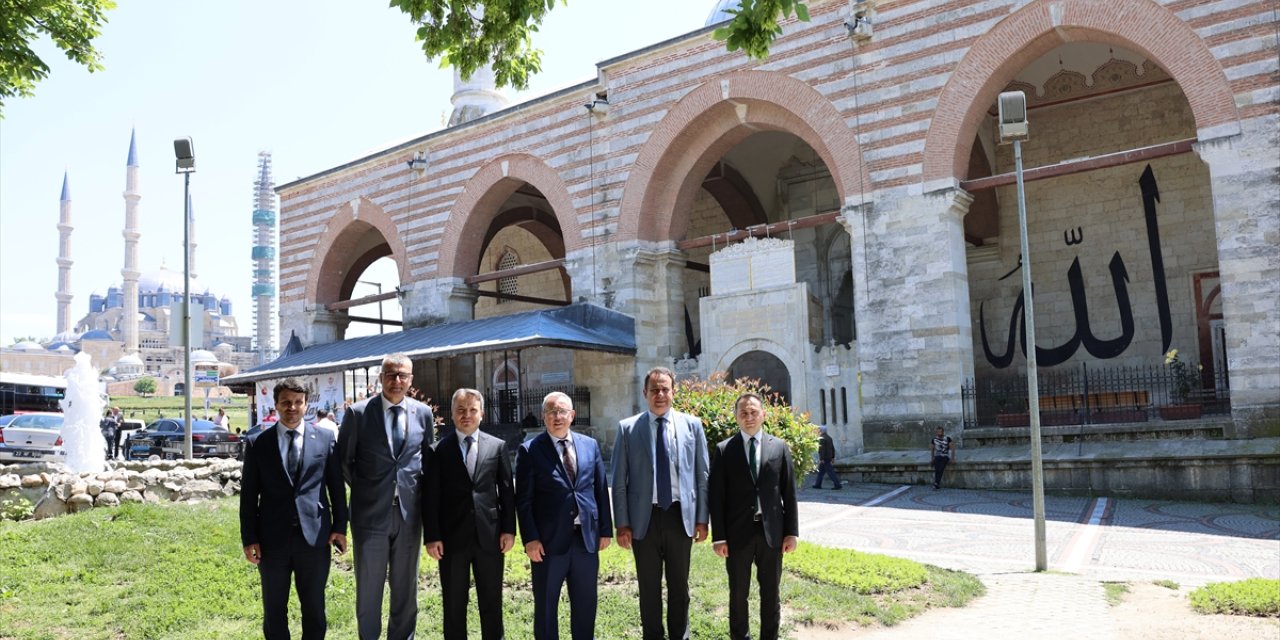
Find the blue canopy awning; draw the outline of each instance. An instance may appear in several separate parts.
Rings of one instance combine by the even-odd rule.
[[[402,353],[413,359],[436,359],[475,353],[538,347],[557,347],[634,355],[636,351],[634,321],[630,316],[588,303],[576,303],[567,307],[409,329],[398,332],[350,339],[312,346],[295,353],[287,353],[271,362],[223,379],[222,384],[236,384],[301,375],[312,375],[378,365],[387,354]]]

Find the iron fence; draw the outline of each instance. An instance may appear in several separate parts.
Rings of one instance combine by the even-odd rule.
[[[1225,374],[1208,375],[1194,363],[1188,363],[1188,371],[1197,372],[1185,378],[1163,365],[1124,367],[1099,367],[1081,363],[1077,368],[1040,371],[1038,382],[1041,425],[1050,426],[1143,422],[1153,419],[1171,420],[1230,413],[1230,398],[1228,380]],[[1000,426],[1029,426],[1027,382],[1025,376],[1002,376],[967,380],[962,387],[965,428]]]

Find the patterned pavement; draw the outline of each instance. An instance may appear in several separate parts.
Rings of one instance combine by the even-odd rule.
[[[1122,635],[1109,611],[1102,582],[1171,579],[1186,587],[1256,576],[1280,579],[1280,507],[1272,505],[1213,504],[1046,495],[1045,499],[1047,555],[1051,572],[1035,574],[1033,507],[1030,493],[885,485],[846,483],[842,490],[804,488],[799,494],[802,540],[905,558],[976,574],[988,588],[988,594],[963,608],[937,610],[893,628],[870,629],[852,634],[859,639],[936,640],[980,638],[987,640],[1086,637],[1090,640],[1114,640]]]

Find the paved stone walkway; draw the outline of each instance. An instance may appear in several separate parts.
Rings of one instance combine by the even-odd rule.
[[[857,634],[857,638],[938,639],[983,638],[987,640],[1074,637],[1102,640],[1118,639],[1101,582],[1169,579],[1187,587],[1259,576],[1280,579],[1280,507],[1273,505],[1203,504],[1153,500],[1045,496],[1046,544],[1050,573],[1033,574],[1035,561],[1032,495],[1023,493],[892,485],[846,485],[841,491],[804,488],[800,493],[801,539],[827,545],[902,557],[975,574],[986,584],[989,594],[961,609],[941,609],[897,626]]]

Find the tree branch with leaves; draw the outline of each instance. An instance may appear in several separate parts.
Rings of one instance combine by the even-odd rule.
[[[101,53],[92,45],[107,21],[106,12],[115,8],[117,4],[112,0],[0,0],[0,118],[3,118],[3,104],[12,97],[32,97],[36,83],[48,77],[50,70],[48,65],[31,47],[33,41],[46,36],[71,60],[84,66],[91,72],[102,70]]]
[[[530,76],[541,70],[541,50],[533,48],[533,34],[537,33],[545,17],[557,4],[566,5],[568,0],[391,0],[391,6],[401,9],[417,27],[416,36],[429,60],[440,59],[441,67],[452,66],[467,80],[481,67],[492,66],[497,87],[527,88]],[[729,51],[741,51],[758,60],[767,57],[771,43],[782,31],[781,22],[793,16],[802,21],[809,21],[808,6],[795,0],[742,0],[738,8],[728,10],[733,16],[731,22],[713,31],[713,37],[724,42]]]

